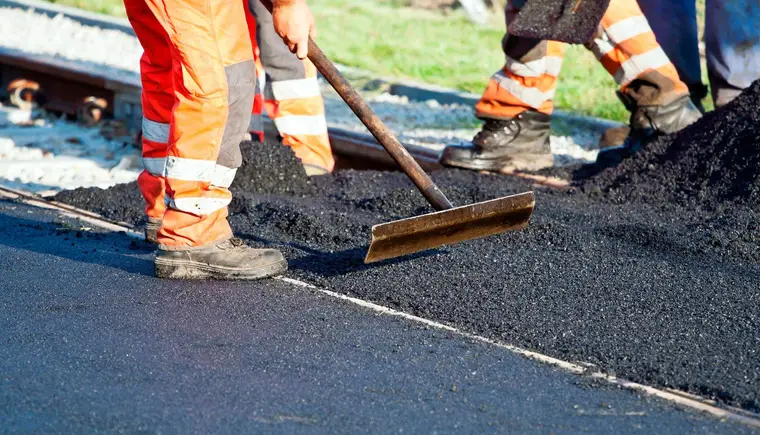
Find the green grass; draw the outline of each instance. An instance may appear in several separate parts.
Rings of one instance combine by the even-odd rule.
[[[503,31],[493,26],[485,29],[472,26],[461,13],[447,16],[428,11],[394,7],[388,2],[378,1],[374,2],[347,0],[315,1],[312,6],[319,26],[319,43],[332,59],[340,63],[374,71],[382,75],[405,77],[476,92],[481,92],[489,76],[503,64],[503,56],[499,48]]]
[[[481,93],[489,77],[502,66],[504,58],[500,47],[505,25],[495,16],[492,25],[485,27],[474,26],[459,12],[446,15],[436,11],[419,10],[403,7],[401,0],[311,0],[310,4],[318,24],[318,43],[333,61],[350,66],[364,69],[383,76],[401,77],[476,93]],[[569,47],[564,63],[555,99],[555,106],[568,111],[622,121],[627,121],[628,114],[615,95],[616,87],[612,79],[590,53],[581,46]],[[125,16],[121,0],[48,0],[53,2],[118,16]],[[705,0],[698,0],[702,8]]]
[[[372,2],[358,2],[351,0],[315,0],[311,2],[319,27],[319,43],[331,58],[340,63],[365,69],[387,76],[403,77],[476,93],[482,92],[489,77],[503,66],[504,56],[501,50],[501,40],[504,32],[503,24],[483,28],[472,25],[463,14],[457,13],[446,16],[436,12],[393,7],[392,0],[383,0]],[[614,82],[591,54],[581,47],[571,47],[566,57],[555,100],[556,107],[579,113],[625,121],[628,115],[614,94],[616,88]]]
[[[98,13],[123,17],[126,16],[123,3],[121,0],[45,0],[51,3],[74,7]]]

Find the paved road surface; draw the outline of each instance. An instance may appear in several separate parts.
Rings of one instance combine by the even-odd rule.
[[[0,432],[81,432],[88,431],[336,433],[461,432],[728,433],[749,431],[745,427],[722,422],[700,414],[684,411],[659,400],[638,396],[516,356],[508,351],[443,331],[427,329],[403,319],[390,317],[279,281],[245,283],[160,281],[152,277],[151,252],[124,235],[75,230],[79,224],[50,212],[7,201],[0,201],[0,336]]]

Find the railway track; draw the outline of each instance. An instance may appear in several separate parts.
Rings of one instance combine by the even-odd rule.
[[[128,77],[113,77],[88,70],[76,63],[45,56],[16,52],[0,48],[0,85],[7,90],[10,99],[16,106],[27,107],[38,106],[45,109],[70,115],[86,125],[94,125],[101,120],[108,118],[123,122],[133,134],[137,134],[141,119],[140,100],[140,84]],[[333,127],[328,130],[334,152],[337,156],[340,168],[391,168],[394,164],[390,157],[371,135]],[[438,153],[426,148],[405,143],[406,148],[423,167],[428,170],[440,168]],[[272,121],[265,118],[265,135],[276,135],[276,130]]]
[[[110,67],[91,68],[80,62],[0,47],[0,89],[7,90],[7,97],[17,106],[28,108],[35,106],[74,117],[86,125],[94,125],[105,119],[111,119],[121,122],[132,134],[137,135],[141,124],[140,81],[132,74],[121,74]],[[328,131],[339,168],[376,169],[394,169],[395,164],[379,143],[370,134],[332,127]],[[84,12],[77,12],[76,16],[65,14],[83,24],[121,31],[127,34],[133,34],[131,28],[115,20]],[[425,170],[440,169],[439,153],[434,150],[411,144],[403,144]],[[32,10],[52,17],[62,13],[62,9],[43,3],[0,0],[0,7],[13,7]],[[274,122],[264,117],[265,135],[272,136],[277,134]]]
[[[84,62],[74,61],[52,56],[37,54],[0,46],[0,90],[7,90],[7,96],[15,106],[29,108],[36,105],[48,111],[65,114],[76,119],[85,126],[97,126],[101,121],[113,120],[137,139],[141,127],[140,80],[134,73],[126,73],[107,66],[93,67]],[[397,166],[384,149],[370,134],[338,127],[329,127],[328,132],[336,159],[336,169],[359,169],[398,170]],[[0,7],[10,7],[26,9],[52,17],[62,14],[82,24],[133,35],[131,28],[119,20],[79,11],[73,13],[66,8],[60,8],[54,5],[26,0],[0,0]],[[440,169],[440,148],[401,142],[423,168],[428,171]],[[557,188],[567,187],[568,182],[564,180],[521,173],[509,173],[504,175],[530,179],[537,184]],[[267,137],[276,137],[277,131],[272,121],[264,116],[264,130]]]
[[[129,77],[110,77],[87,70],[77,63],[44,56],[14,52],[0,48],[0,86],[7,90],[9,98],[18,106],[29,107],[36,105],[45,109],[66,114],[89,126],[93,126],[105,119],[112,119],[121,122],[134,136],[138,133],[141,119],[140,98],[140,84]],[[336,159],[337,169],[366,169],[397,170],[395,163],[381,145],[369,134],[333,127],[329,127],[328,132]],[[405,147],[420,165],[428,171],[442,168],[439,152],[426,147],[405,143]],[[568,185],[567,180],[522,173],[508,173],[507,176],[515,176],[532,180],[539,185],[556,188],[562,188]],[[277,131],[272,121],[264,117],[265,136],[276,137]]]

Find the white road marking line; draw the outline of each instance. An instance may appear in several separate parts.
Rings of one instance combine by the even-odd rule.
[[[754,427],[760,428],[760,416],[735,408],[730,410],[716,407],[710,404],[715,402],[692,394],[672,389],[663,390],[630,381],[600,372],[590,372],[584,365],[590,368],[595,366],[589,363],[576,364],[515,346],[495,341],[482,336],[465,332],[445,324],[416,316],[389,308],[370,302],[314,286],[308,283],[290,278],[280,276],[275,279],[295,285],[315,290],[323,294],[339,299],[347,301],[372,310],[378,313],[402,318],[438,329],[448,331],[467,338],[504,349],[530,359],[557,367],[574,374],[585,375],[628,389],[640,391],[680,405],[686,407],[708,413],[716,417]]]
[[[380,314],[395,316],[399,317],[439,329],[456,333],[460,333],[456,328],[430,320],[395,310],[360,299],[352,297],[315,286],[305,282],[282,276],[277,276],[275,279],[295,285],[312,289],[329,296],[349,302],[372,310]]]
[[[469,339],[501,348],[530,359],[556,367],[577,375],[586,375],[620,387],[645,393],[690,409],[700,411],[721,419],[755,428],[760,428],[760,415],[736,408],[723,408],[712,405],[713,401],[689,393],[671,389],[661,389],[633,382],[600,372],[589,371],[595,365],[587,363],[573,363],[508,344],[498,342],[482,336],[465,332],[445,324],[399,311],[367,301],[324,289],[302,281],[282,276],[274,278],[292,285],[310,289],[334,298],[346,301],[382,314],[401,318],[441,330],[448,331]],[[67,216],[73,216],[105,229],[117,232],[124,232],[132,237],[144,239],[144,234],[124,226],[107,221],[91,212],[73,207],[37,199],[32,194],[0,186],[0,197],[12,198],[29,205],[49,209],[55,209]]]

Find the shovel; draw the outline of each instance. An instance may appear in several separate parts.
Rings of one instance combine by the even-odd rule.
[[[509,22],[508,29],[509,34],[526,38],[541,40],[550,40],[576,44],[585,44],[593,38],[604,15],[609,6],[610,0],[526,0],[514,18]]]
[[[314,42],[309,39],[309,59],[361,121],[412,181],[436,212],[373,226],[371,243],[364,262],[371,263],[414,253],[442,246],[497,234],[510,230],[518,230],[526,227],[534,209],[535,201],[533,191],[455,208],[452,204],[413,158]],[[261,0],[267,9],[273,10],[270,0]]]

